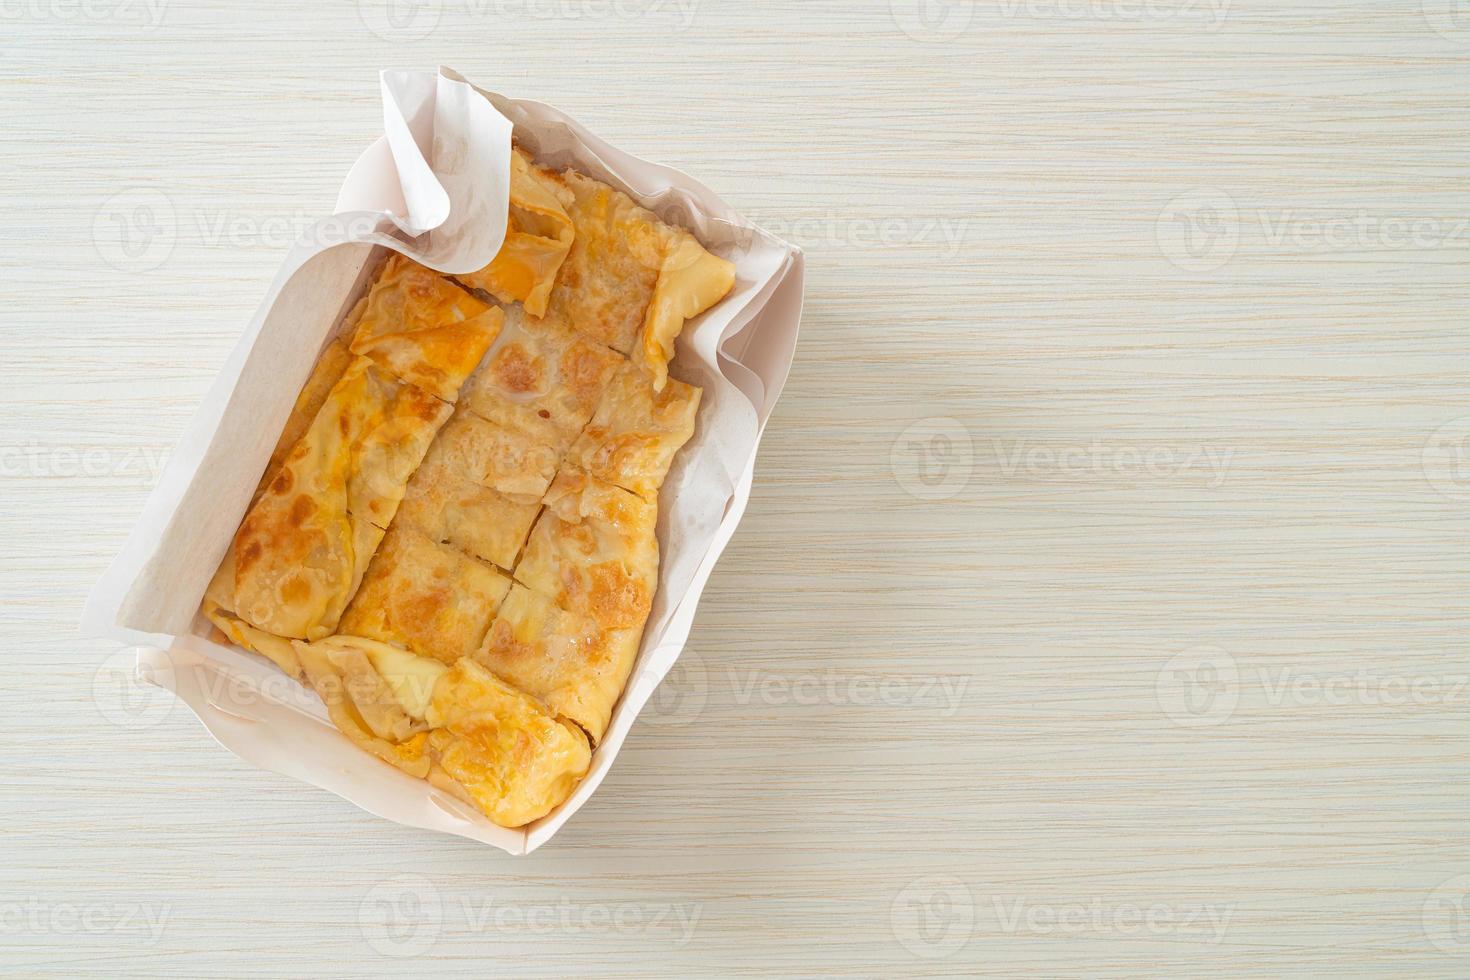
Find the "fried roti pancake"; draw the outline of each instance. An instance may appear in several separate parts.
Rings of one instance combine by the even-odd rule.
[[[551,447],[538,442],[535,435],[507,424],[488,421],[460,407],[439,433],[424,460],[424,466],[436,465],[451,469],[486,487],[508,495],[524,495],[539,499],[545,493],[556,473],[560,454]]]
[[[401,500],[409,477],[452,410],[447,404],[376,369],[368,358],[357,358],[335,384],[312,423],[248,513],[235,537],[235,613],[252,626],[281,637],[316,639],[330,634],[359,584],[373,552]]]
[[[511,162],[508,227],[504,243],[491,263],[477,272],[457,277],[467,285],[484,290],[504,303],[521,302],[528,313],[538,317],[544,314],[558,272],[572,247],[575,229],[567,210],[572,201],[572,193],[556,175],[534,165],[520,147],[513,147]]]
[[[694,237],[684,230],[665,226],[664,246],[659,275],[635,349],[629,354],[633,361],[645,368],[651,377],[654,391],[662,391],[667,381],[667,364],[674,355],[674,344],[688,319],[703,313],[726,296],[734,284],[735,268],[733,264],[708,252]]]
[[[415,777],[422,778],[475,806],[501,826],[516,828],[545,815],[566,799],[590,766],[590,747],[584,732],[555,718],[537,700],[515,690],[467,658],[451,667],[375,640],[340,634],[312,643],[295,642],[296,652],[335,726],[359,747]]]
[[[708,252],[692,235],[680,228],[669,226],[621,192],[569,169],[561,177],[574,196],[569,212],[576,232],[545,314],[547,320],[563,324],[631,357],[649,372],[655,390],[662,390],[676,339],[688,318],[701,314],[727,295],[734,282],[734,265]]]
[[[626,355],[634,350],[658,281],[665,248],[661,221],[626,195],[601,182],[569,170],[560,175],[574,195],[569,211],[575,230],[572,244],[548,303],[546,319],[569,327]]]
[[[589,618],[604,629],[641,628],[650,610],[657,583],[659,552],[655,531],[657,504],[574,470],[562,470],[545,496],[546,506],[533,529],[515,573],[516,580],[556,602],[561,607]]]
[[[588,733],[594,744],[600,741],[636,658],[642,634],[641,621],[635,629],[606,629],[588,616],[560,609],[552,599],[518,584],[513,586],[475,659],[500,678],[543,701],[550,710],[573,721]]]
[[[511,583],[506,574],[454,548],[438,543],[415,528],[395,522],[371,561],[359,591],[341,619],[338,632],[396,644],[415,653],[451,663],[476,651]]]
[[[378,671],[375,661],[391,662],[395,655],[412,656],[394,648],[363,637],[333,636],[310,643],[294,641],[292,645],[310,683],[323,702],[334,725],[358,747],[416,777],[427,778],[431,765],[427,754],[428,726],[422,708],[415,715],[412,697],[400,700],[400,689],[412,691],[438,682],[433,669],[443,672],[448,669],[436,661],[424,661],[430,666],[417,685],[391,684]]]
[[[395,252],[383,266],[360,311],[354,310],[357,325],[351,343],[352,353],[370,358],[384,370],[452,404],[467,376],[472,372],[500,330],[504,314],[445,277]]]
[[[428,735],[433,764],[428,781],[470,802],[501,826],[520,827],[547,814],[569,796],[590,766],[590,747],[586,734],[576,726],[562,723],[534,698],[516,690],[468,658],[458,662],[435,687],[428,718],[435,727]]]
[[[455,281],[393,253],[344,321],[342,337],[327,345],[292,409],[253,502],[200,607],[219,637],[262,654],[318,691],[335,726],[360,749],[473,805],[502,827],[521,827],[560,806],[584,776],[634,666],[658,584],[657,497],[677,451],[692,438],[701,390],[668,377],[667,365],[686,322],[725,298],[734,283],[733,266],[612,187],[572,171],[554,174],[513,146],[506,239],[489,266]]]
[[[413,475],[397,519],[439,542],[445,542],[504,569],[512,569],[541,506],[541,498],[556,473],[557,454],[526,433],[491,423],[461,409],[453,416],[435,440],[418,471]]]
[[[526,317],[520,309],[509,310],[505,326],[481,365],[463,386],[462,403],[481,418],[526,433],[561,454],[589,420],[613,375],[625,361],[615,353],[558,324]]]
[[[234,581],[235,571],[234,548],[232,544],[209,586],[201,606],[201,611],[217,629],[224,640],[265,656],[286,673],[300,680],[302,669],[289,639],[258,629],[238,617],[234,611],[235,604]]]
[[[655,392],[647,374],[633,364],[625,365],[611,381],[595,414],[571,448],[565,462],[601,479],[654,501],[676,453],[693,434],[697,410],[702,390],[670,378],[663,390]]]
[[[345,340],[339,336],[331,341],[319,357],[306,383],[296,400],[256,491],[256,497],[269,484],[279,470],[289,452],[307,431],[332,389],[345,372],[353,357]]]
[[[397,525],[410,527],[437,542],[445,543],[504,569],[512,569],[541,506],[539,497],[532,495],[506,495],[471,480],[460,471],[445,463],[445,456],[427,460],[414,475],[396,520]]]

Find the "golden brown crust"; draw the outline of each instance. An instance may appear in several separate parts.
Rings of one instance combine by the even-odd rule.
[[[562,723],[535,700],[509,686],[467,658],[458,662],[435,688],[431,713],[438,726],[428,735],[435,769],[461,787],[472,801],[496,823],[508,827],[520,827],[547,814],[567,798],[590,766],[590,748],[586,735],[575,726]]]
[[[566,209],[572,200],[571,192],[551,173],[535,166],[517,146],[512,152],[510,182],[510,201],[507,232],[502,248],[489,265],[475,273],[459,277],[466,285],[485,290],[504,303],[521,302],[529,314],[543,316],[558,272],[572,247],[575,229]]]
[[[236,610],[257,626],[285,636],[323,635],[331,630],[381,533],[366,525],[386,524],[408,475],[446,411],[423,418],[420,393],[377,378],[365,362],[361,361],[343,378],[309,430],[243,522],[236,540]]]
[[[598,342],[626,354],[633,351],[657,283],[664,251],[660,221],[621,192],[571,170],[561,176],[574,195],[569,212],[576,233],[547,306],[546,319],[575,329]]]
[[[508,495],[525,495],[539,499],[549,486],[556,473],[559,455],[553,448],[538,442],[534,434],[503,424],[488,421],[460,408],[440,431],[425,458],[423,467],[442,466],[486,487]]]
[[[638,345],[630,356],[650,374],[654,391],[661,391],[667,382],[667,365],[674,355],[674,344],[688,319],[703,313],[727,295],[733,286],[735,269],[732,263],[711,254],[692,236],[681,229],[665,228],[665,244],[658,280],[640,333]]]
[[[313,423],[246,516],[235,539],[235,613],[255,627],[283,637],[314,639],[330,634],[360,582],[373,551],[400,502],[409,477],[450,412],[448,405],[377,370],[368,359],[358,358],[333,388]]]
[[[477,649],[511,583],[507,575],[451,547],[437,543],[414,528],[394,523],[372,560],[360,589],[341,620],[339,632],[395,644],[415,653],[451,663]]]
[[[614,373],[624,362],[618,355],[557,324],[527,318],[520,310],[510,310],[504,328],[481,365],[464,386],[462,402],[472,413],[504,427],[523,432],[559,453],[565,450],[591,416]]]
[[[666,224],[621,192],[572,170],[561,176],[573,195],[568,213],[576,233],[544,314],[548,321],[564,325],[629,356],[647,371],[655,391],[663,389],[675,341],[688,319],[704,312],[727,295],[734,284],[734,264],[709,252],[686,230]],[[527,309],[540,316],[528,303]]]
[[[499,309],[486,304],[445,277],[395,252],[387,261],[370,290],[351,343],[352,353],[370,358],[384,370],[446,401],[454,402],[466,377],[471,373],[500,330],[504,315]]]
[[[515,574],[518,581],[555,601],[560,607],[588,617],[605,629],[640,628],[648,615],[656,587],[659,555],[655,527],[658,505],[574,470],[561,471],[545,497],[546,507],[534,526]]]
[[[330,342],[320,355],[307,382],[298,396],[256,491],[256,497],[267,486],[279,471],[290,451],[309,428],[332,389],[354,359],[343,337],[337,337]]]
[[[445,456],[430,457],[414,475],[396,520],[396,524],[413,528],[437,542],[442,542],[504,569],[512,569],[541,505],[537,495],[507,495],[470,480],[460,470],[445,464]]]
[[[677,452],[693,434],[701,389],[671,379],[662,391],[655,392],[647,374],[632,364],[624,366],[610,383],[596,412],[565,458],[567,462],[598,478],[654,501]]]
[[[597,744],[601,739],[637,656],[643,623],[632,629],[606,629],[589,616],[563,610],[551,599],[517,583],[502,604],[476,660],[502,679],[543,701],[551,711],[577,723]]]

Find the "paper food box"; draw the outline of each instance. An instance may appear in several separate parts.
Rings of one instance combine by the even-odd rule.
[[[384,134],[361,155],[341,189],[334,215],[325,217],[293,248],[178,445],[124,548],[90,595],[83,628],[136,647],[138,678],[174,692],[220,743],[245,761],[322,787],[387,820],[484,841],[513,854],[526,854],[547,841],[597,789],[640,711],[682,652],[702,589],[746,508],[760,436],[787,376],[796,340],[804,283],[801,251],[743,220],[698,180],[612,148],[554,107],[479,90],[448,69],[437,72],[383,72]],[[735,285],[723,300],[685,325],[669,374],[703,389],[694,435],[678,454],[660,493],[657,535],[661,556],[658,587],[635,666],[585,776],[570,797],[544,817],[515,830],[498,826],[463,801],[356,748],[332,725],[318,695],[253,652],[217,642],[199,604],[248,507],[279,433],[318,355],[338,331],[388,249],[440,272],[462,276],[484,267],[499,251],[506,233],[512,135],[542,166],[575,169],[623,191],[667,224],[688,229],[712,252],[735,264]]]

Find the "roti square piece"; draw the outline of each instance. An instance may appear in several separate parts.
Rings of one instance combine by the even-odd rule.
[[[418,471],[412,476],[397,521],[415,528],[437,541],[445,542],[504,569],[512,569],[541,506],[541,498],[555,474],[556,453],[524,433],[491,423],[461,409],[452,417],[435,440]]]
[[[444,543],[504,569],[513,568],[541,506],[537,496],[506,495],[475,482],[444,462],[443,456],[425,463],[413,477],[396,521],[397,526],[410,527],[436,542]]]
[[[563,470],[544,497],[546,506],[531,533],[515,575],[516,580],[554,601],[560,608],[588,617],[600,627],[610,629],[640,629],[648,615],[657,585],[659,553],[655,529],[658,504],[574,470]]]
[[[503,423],[490,422],[460,407],[438,433],[425,458],[423,467],[445,466],[479,484],[507,495],[522,495],[540,499],[555,477],[560,455],[555,449],[539,442],[534,434]]]
[[[561,455],[592,415],[615,372],[626,362],[614,352],[556,323],[534,320],[515,307],[508,311],[506,323],[478,370],[465,383],[461,401],[469,410],[484,419],[510,429],[522,431]]]
[[[356,326],[350,347],[354,354],[369,357],[385,371],[451,403],[456,400],[460,388],[496,337],[505,318],[502,310],[480,300],[449,279],[395,252],[386,262],[367,295],[350,315]]]
[[[410,476],[452,410],[443,401],[377,370],[367,358],[356,358],[333,387],[313,421],[249,511],[235,537],[234,612],[256,628],[281,637],[317,639],[331,634],[360,582],[371,557],[400,502]]]
[[[546,814],[569,795],[590,766],[590,747],[585,733],[556,719],[535,699],[514,689],[468,658],[450,667],[381,642],[357,636],[337,635],[313,643],[295,642],[295,651],[335,726],[359,748],[470,803],[500,826],[517,827]]]
[[[561,177],[574,196],[568,211],[574,227],[574,238],[549,300],[545,319],[565,325],[606,346],[627,355],[635,346],[657,283],[663,255],[663,241],[659,219],[619,190],[569,169]]]
[[[561,177],[574,196],[569,212],[576,233],[547,307],[546,319],[563,324],[633,358],[649,371],[655,390],[662,389],[675,340],[688,318],[700,314],[728,294],[734,283],[734,265],[708,252],[689,232],[667,225],[620,191],[569,169]]]
[[[292,646],[292,640],[261,630],[244,621],[235,612],[235,549],[232,543],[209,585],[201,605],[201,611],[226,640],[264,656],[288,674],[300,680],[302,669]]]
[[[337,632],[392,643],[419,655],[432,657],[448,664],[477,650],[511,582],[504,573],[453,548],[436,542],[414,528],[394,522],[369,566],[361,587],[340,622]]]
[[[256,491],[256,497],[269,484],[284,463],[287,456],[310,426],[335,385],[354,358],[345,340],[339,336],[331,341],[318,358],[311,374],[296,400]]]
[[[470,659],[457,662],[435,686],[427,718],[434,727],[427,737],[432,764],[429,781],[474,805],[500,826],[519,827],[548,813],[566,799],[590,767],[591,752],[586,733],[553,717],[540,702],[507,684]]]
[[[609,385],[594,416],[573,445],[564,462],[601,479],[654,501],[678,450],[692,437],[702,390],[671,378],[662,391],[655,391],[647,374],[635,365],[626,364]]]
[[[501,606],[485,640],[475,659],[507,683],[540,699],[553,712],[578,724],[596,744],[601,740],[636,658],[642,635],[642,623],[631,629],[604,629],[593,618],[559,608],[552,599],[516,583]]]

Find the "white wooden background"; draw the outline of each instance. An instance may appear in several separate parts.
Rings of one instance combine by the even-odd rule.
[[[653,0],[421,0],[391,20],[382,1],[0,0],[0,615],[7,679],[0,691],[0,970],[55,976],[443,975],[1422,975],[1470,974],[1470,639],[1470,182],[1470,8],[1456,0],[1003,0],[973,3]],[[809,250],[808,304],[796,367],[768,433],[748,516],[706,593],[683,666],[597,796],[553,843],[527,859],[387,824],[317,790],[250,767],[218,748],[184,710],[120,682],[112,644],[74,635],[83,594],[126,535],[162,460],[261,296],[293,232],[330,207],[345,168],[380,130],[376,69],[445,63],[487,86],[556,103],[620,146],[700,175],[741,209]]]

